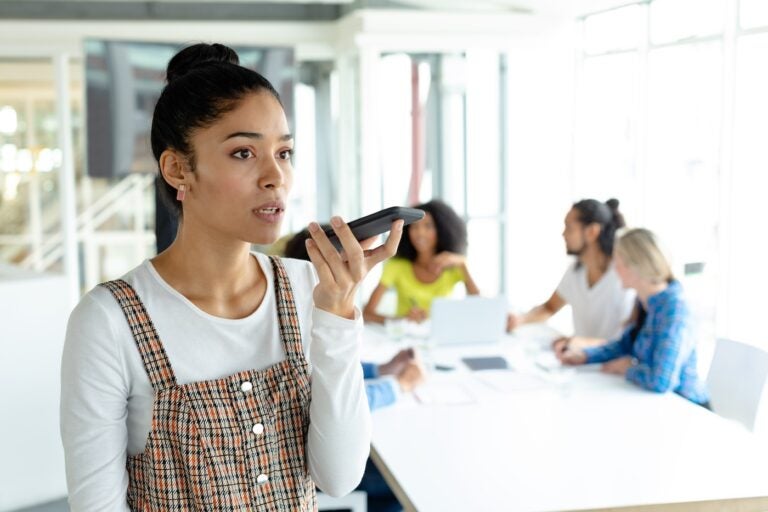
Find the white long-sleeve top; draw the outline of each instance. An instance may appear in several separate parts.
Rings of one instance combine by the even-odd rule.
[[[116,300],[106,288],[98,286],[86,294],[70,316],[62,360],[60,413],[70,505],[73,511],[128,511],[126,496],[128,484],[126,457],[143,452],[151,427],[154,393],[126,319]],[[359,355],[362,321],[361,313],[356,309],[354,321],[314,308],[312,293],[318,281],[313,265],[304,261],[283,259],[293,289],[300,325],[304,354],[311,366],[311,390],[310,421],[306,451],[308,469],[315,483],[329,495],[347,494],[359,483],[369,451],[371,424]],[[267,290],[260,307],[245,319],[227,319],[213,316],[202,311],[162,279],[148,260],[121,278],[136,290],[156,328],[179,384],[222,378],[249,369],[262,370],[286,358],[279,334],[273,269],[267,256],[254,253],[267,279]]]

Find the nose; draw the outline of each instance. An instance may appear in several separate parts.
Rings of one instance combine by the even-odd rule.
[[[282,187],[284,182],[284,171],[278,161],[273,157],[267,161],[261,170],[258,184],[260,188],[273,190]]]

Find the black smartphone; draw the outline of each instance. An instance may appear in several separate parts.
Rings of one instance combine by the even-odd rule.
[[[404,225],[410,224],[423,218],[425,214],[423,210],[405,207],[393,206],[379,211],[349,222],[348,224],[353,234],[358,241],[361,241],[389,231],[393,222],[398,219],[404,219]],[[332,228],[328,228],[324,232],[331,242],[338,250],[342,249],[341,243]]]

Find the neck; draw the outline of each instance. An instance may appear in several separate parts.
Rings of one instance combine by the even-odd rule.
[[[588,245],[579,257],[579,260],[586,269],[589,282],[593,284],[599,280],[607,271],[610,264],[610,258],[606,255],[595,245]]]
[[[417,252],[416,258],[414,261],[415,264],[423,266],[428,266],[431,262],[435,255],[433,252]]]
[[[647,311],[648,305],[648,299],[652,296],[657,294],[665,290],[669,286],[667,282],[655,283],[647,281],[644,281],[633,287],[637,293],[638,298],[641,302]]]
[[[191,300],[197,299],[210,300],[227,300],[242,293],[261,279],[261,270],[250,254],[250,244],[224,236],[219,232],[214,232],[199,228],[195,229],[182,222],[176,239],[170,247],[151,261],[162,277],[178,291]]]

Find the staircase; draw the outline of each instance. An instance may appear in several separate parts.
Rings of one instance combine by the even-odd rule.
[[[85,291],[105,279],[115,277],[114,272],[123,273],[154,252],[154,174],[132,173],[117,181],[79,177],[77,189],[77,211],[76,228],[79,251],[81,286]],[[64,253],[63,235],[61,231],[60,204],[56,190],[43,190],[57,187],[57,183],[48,177],[41,184],[40,177],[28,176],[19,184],[16,199],[0,202],[0,261],[38,272],[55,272],[61,270]]]

